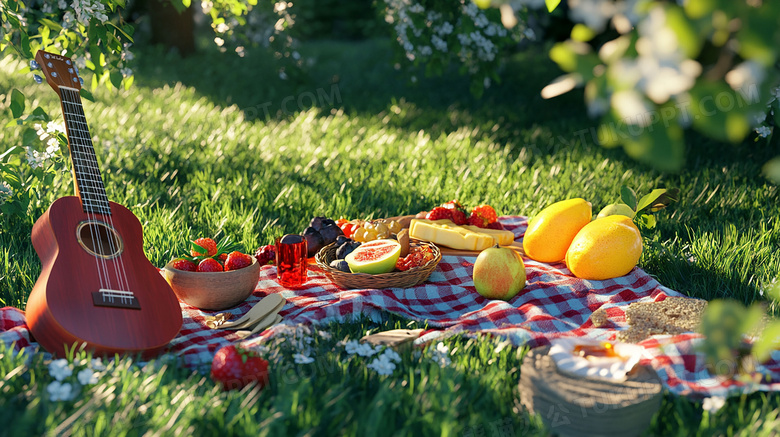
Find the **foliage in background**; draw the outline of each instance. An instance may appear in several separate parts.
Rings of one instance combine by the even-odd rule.
[[[468,74],[471,78],[471,92],[476,96],[481,96],[485,88],[489,87],[492,79],[499,82],[498,69],[504,57],[523,38],[528,36],[523,25],[518,25],[508,30],[501,22],[501,14],[495,10],[481,10],[472,0],[422,0],[418,1],[398,0],[384,0],[386,7],[386,21],[393,27],[398,45],[403,55],[400,59],[404,62],[415,66],[424,65],[427,75],[442,75],[449,65],[459,65],[461,74]]]
[[[570,18],[577,23],[567,41],[556,44],[550,51],[550,57],[567,73],[554,81],[541,92],[546,99],[584,85],[588,112],[595,117],[601,117],[601,124],[588,135],[595,143],[608,147],[622,145],[629,155],[662,170],[677,171],[683,166],[685,146],[682,129],[689,126],[720,141],[741,142],[753,129],[762,137],[769,137],[780,118],[777,99],[778,71],[776,67],[780,42],[780,3],[772,1],[687,0],[679,3],[655,0],[568,0]],[[556,7],[558,2],[548,2],[549,7]]]
[[[707,358],[708,366],[711,373],[726,377],[732,377],[748,383],[761,383],[763,377],[756,365],[767,361],[780,346],[780,319],[768,319],[766,303],[754,303],[747,307],[733,299],[710,301],[702,319],[701,331],[704,336],[701,347]],[[760,293],[776,303],[780,302],[780,284],[776,282]],[[749,343],[745,341],[747,337],[753,337],[753,342]]]

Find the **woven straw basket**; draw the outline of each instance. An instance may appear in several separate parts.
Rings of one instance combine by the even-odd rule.
[[[660,407],[662,398],[662,388],[661,381],[653,370],[644,366],[635,367],[624,382],[616,382],[571,376],[558,370],[552,358],[547,354],[549,346],[530,351],[526,356],[521,367],[521,378],[519,386],[521,402],[529,411],[540,416],[553,434],[564,436],[639,436],[650,426],[651,420]]]
[[[334,243],[324,247],[315,256],[315,261],[329,279],[341,287],[347,289],[372,289],[395,288],[408,288],[426,281],[441,259],[440,250],[433,244],[422,242],[412,242],[411,246],[429,246],[434,254],[434,259],[423,266],[413,268],[406,271],[398,271],[382,274],[348,273],[330,267],[330,262],[336,259],[335,254],[337,247]]]

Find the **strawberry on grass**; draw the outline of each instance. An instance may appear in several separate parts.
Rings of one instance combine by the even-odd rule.
[[[239,390],[254,382],[261,389],[269,383],[268,362],[253,351],[231,344],[220,349],[216,352],[211,368],[211,378],[216,382],[222,386],[223,390]]]

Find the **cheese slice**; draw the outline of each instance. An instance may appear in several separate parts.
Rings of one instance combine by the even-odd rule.
[[[459,250],[480,251],[491,247],[496,243],[492,235],[480,232],[479,233],[454,224],[451,220],[439,220],[433,221],[425,219],[413,219],[410,225],[410,229],[409,234],[411,238],[433,242],[435,244],[445,246]]]
[[[477,227],[472,225],[463,225],[462,227],[475,232],[480,233],[488,234],[494,238],[495,243],[501,246],[506,246],[511,245],[514,241],[514,236],[513,232],[505,230],[482,228]]]

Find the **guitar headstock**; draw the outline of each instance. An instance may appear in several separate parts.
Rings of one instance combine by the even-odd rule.
[[[49,85],[60,95],[60,87],[66,87],[73,88],[77,90],[81,90],[81,82],[78,74],[78,70],[73,63],[71,59],[65,56],[55,54],[39,50],[36,55],[35,59]]]

